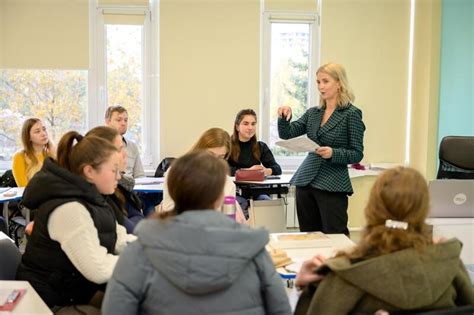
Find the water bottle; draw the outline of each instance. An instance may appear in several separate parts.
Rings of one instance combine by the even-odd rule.
[[[236,206],[235,204],[236,200],[234,196],[225,196],[224,199],[223,207],[222,208],[222,212],[228,216],[232,219],[235,220],[236,214]]]

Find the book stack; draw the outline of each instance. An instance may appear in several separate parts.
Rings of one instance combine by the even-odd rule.
[[[332,245],[331,239],[323,233],[319,232],[311,232],[309,233],[274,233],[270,235],[270,241],[269,245],[275,249],[285,249],[306,248],[331,247]]]
[[[268,250],[274,264],[275,268],[278,268],[286,266],[293,263],[292,259],[287,255],[286,251],[285,251],[281,249],[276,249],[269,247]]]

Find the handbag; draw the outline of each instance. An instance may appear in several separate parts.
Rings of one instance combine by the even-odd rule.
[[[240,169],[236,171],[235,175],[235,179],[237,182],[242,181],[264,181],[265,179],[265,173],[263,169],[259,170],[255,169]]]

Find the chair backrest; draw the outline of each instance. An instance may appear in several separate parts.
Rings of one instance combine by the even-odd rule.
[[[0,187],[17,187],[13,174],[11,168],[10,170],[6,170],[0,177]]]
[[[0,255],[1,259],[0,268],[0,280],[15,280],[16,272],[21,260],[21,254],[19,250],[11,240],[7,239],[2,239],[0,242]]]
[[[474,136],[445,136],[440,143],[439,155],[440,163],[437,178],[474,179]]]
[[[166,157],[160,162],[155,172],[154,178],[155,177],[163,177],[164,175],[164,174],[170,166],[172,162],[175,158],[171,157]]]

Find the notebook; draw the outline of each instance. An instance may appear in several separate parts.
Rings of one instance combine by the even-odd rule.
[[[430,201],[431,210],[430,217],[443,217],[466,218],[474,218],[474,180],[463,180],[447,179],[445,180],[434,180],[429,183]]]

